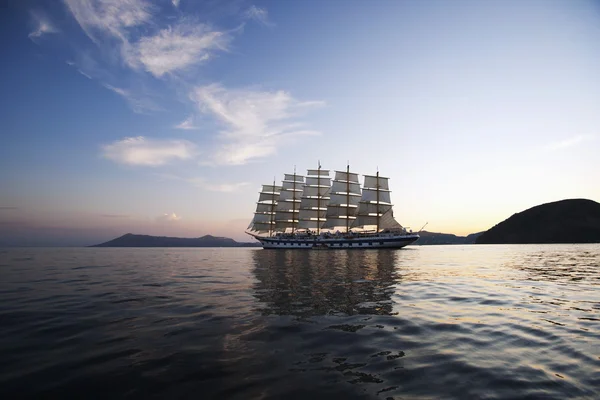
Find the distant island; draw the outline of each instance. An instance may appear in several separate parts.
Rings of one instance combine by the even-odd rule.
[[[484,232],[470,234],[467,236],[459,236],[452,234],[442,233],[438,233],[425,231],[418,232],[420,237],[413,245],[436,245],[459,244],[474,244],[478,236]]]
[[[103,243],[91,246],[89,247],[261,247],[260,242],[238,242],[230,238],[207,235],[197,238],[185,238],[142,235],[129,233],[122,236]],[[476,238],[480,233],[473,234],[463,237],[450,234],[423,231],[419,233],[421,237],[415,244],[420,245],[464,244],[474,244]]]
[[[122,236],[104,243],[91,246],[89,247],[260,247],[260,243],[238,242],[230,238],[207,235],[197,238],[185,238],[141,235],[129,233]]]
[[[594,201],[585,199],[569,199],[560,201],[539,205],[521,212],[514,215],[478,236],[475,243],[480,244],[532,244],[555,243],[600,243],[600,204]]]
[[[419,245],[478,244],[532,244],[555,243],[600,243],[600,204],[594,201],[585,199],[570,199],[539,205],[515,214],[486,231],[463,236],[459,236],[452,234],[423,231],[419,232],[420,238],[414,244]],[[230,238],[207,235],[197,238],[185,238],[141,235],[129,233],[104,243],[99,244],[89,247],[261,247],[260,242],[238,242]]]

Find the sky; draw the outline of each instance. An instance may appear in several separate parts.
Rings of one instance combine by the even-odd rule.
[[[387,1],[131,0],[28,0],[9,2],[0,15],[3,60],[0,64],[0,245],[89,245],[129,233],[190,237],[210,234],[248,241],[244,231],[252,218],[260,186],[293,172],[303,173],[321,163],[324,169],[350,171],[389,176],[395,215],[401,224],[416,231],[427,222],[426,230],[462,235],[486,230],[513,214],[542,203],[571,198],[600,199],[600,2],[583,0]]]

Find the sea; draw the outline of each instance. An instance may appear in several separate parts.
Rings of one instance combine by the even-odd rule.
[[[600,399],[600,244],[580,245],[498,245],[412,246],[399,250],[267,250],[252,248],[0,248],[0,398],[275,399]]]

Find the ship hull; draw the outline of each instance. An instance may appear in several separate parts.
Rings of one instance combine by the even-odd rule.
[[[418,234],[404,234],[402,235],[380,235],[336,237],[311,236],[297,237],[269,237],[253,236],[260,241],[264,249],[356,249],[387,248],[398,249],[413,243],[420,238]]]

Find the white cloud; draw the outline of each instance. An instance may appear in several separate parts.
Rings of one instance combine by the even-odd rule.
[[[553,142],[544,147],[548,150],[557,150],[576,146],[586,141],[592,140],[594,137],[594,135],[579,135],[560,141]]]
[[[104,87],[124,97],[126,97],[130,94],[126,90],[121,88],[115,87],[111,85],[107,84],[103,84]]]
[[[199,129],[194,123],[194,117],[195,116],[191,115],[189,117],[180,123],[174,126],[174,128],[178,129],[187,130],[195,130]]]
[[[58,33],[59,31],[50,21],[46,15],[39,11],[35,10],[30,12],[31,16],[36,27],[36,29],[29,33],[28,37],[33,40],[42,36],[46,34],[53,33]]]
[[[224,192],[228,193],[235,192],[244,187],[250,184],[249,182],[227,183],[214,183],[208,182],[205,178],[199,177],[184,177],[177,175],[161,173],[157,174],[160,178],[185,182],[190,184],[196,187],[216,192]]]
[[[239,182],[241,183],[237,183],[227,184],[228,183],[220,184],[208,184],[207,187],[208,190],[218,192],[228,192],[226,193],[234,192],[238,191],[241,188],[250,184],[247,182]]]
[[[174,212],[172,213],[166,213],[162,215],[161,215],[156,218],[158,222],[172,222],[181,220],[181,216],[176,215]]]
[[[88,74],[80,69],[76,66],[75,62],[67,60],[66,63],[66,64],[75,68],[76,68],[77,72],[89,79],[92,80],[93,78]]]
[[[175,8],[178,8],[179,6],[180,0],[172,0],[172,3]]]
[[[206,86],[196,87],[190,98],[197,103],[200,112],[212,115],[226,127],[219,136],[223,143],[214,156],[213,163],[224,165],[237,165],[244,164],[253,159],[265,157],[274,153],[279,146],[300,135],[314,135],[320,133],[312,130],[301,129],[302,124],[294,120],[308,109],[323,105],[323,102],[300,102],[296,100],[288,93],[284,91],[267,92],[248,89],[238,89],[230,90],[216,84]]]
[[[92,41],[98,43],[99,39],[96,35],[97,31],[113,36],[126,42],[126,29],[141,25],[149,21],[152,18],[150,12],[153,7],[144,0],[64,0],[67,6],[81,27]]]
[[[104,87],[118,94],[124,98],[129,104],[133,111],[137,113],[143,113],[146,111],[156,111],[160,110],[160,107],[156,105],[153,101],[145,97],[140,96],[135,94],[130,91],[107,84],[103,84]],[[91,79],[88,75],[79,70],[79,72]]]
[[[119,163],[132,165],[147,166],[160,166],[176,160],[184,160],[191,159],[195,154],[195,145],[189,141],[181,140],[162,140],[150,139],[141,136],[125,138],[103,146],[103,155],[107,158]]]
[[[190,66],[199,64],[211,58],[216,50],[225,51],[231,39],[229,33],[212,30],[207,24],[194,23],[191,19],[184,19],[174,26],[163,29],[153,35],[143,36],[137,41],[131,40],[130,29],[153,22],[151,12],[154,7],[145,0],[64,0],[72,14],[89,38],[100,46],[106,38],[115,38],[121,41],[117,48],[124,63],[134,69],[142,68],[157,77],[183,70]],[[114,41],[105,49],[115,49]],[[178,6],[180,1],[173,1],[173,6]]]
[[[126,63],[133,68],[142,67],[156,77],[162,77],[163,75],[186,69],[191,66],[199,64],[208,60],[216,50],[226,51],[231,37],[226,33],[211,30],[206,24],[193,24],[185,22],[160,31],[156,35],[142,38],[135,45],[123,47],[123,53]]]
[[[81,70],[79,69],[77,69],[78,73],[79,73],[85,77],[91,80],[92,79],[93,79],[92,77]]]
[[[266,26],[271,26],[272,24],[268,18],[268,12],[266,9],[262,8],[252,5],[244,14],[245,18],[254,20]]]

